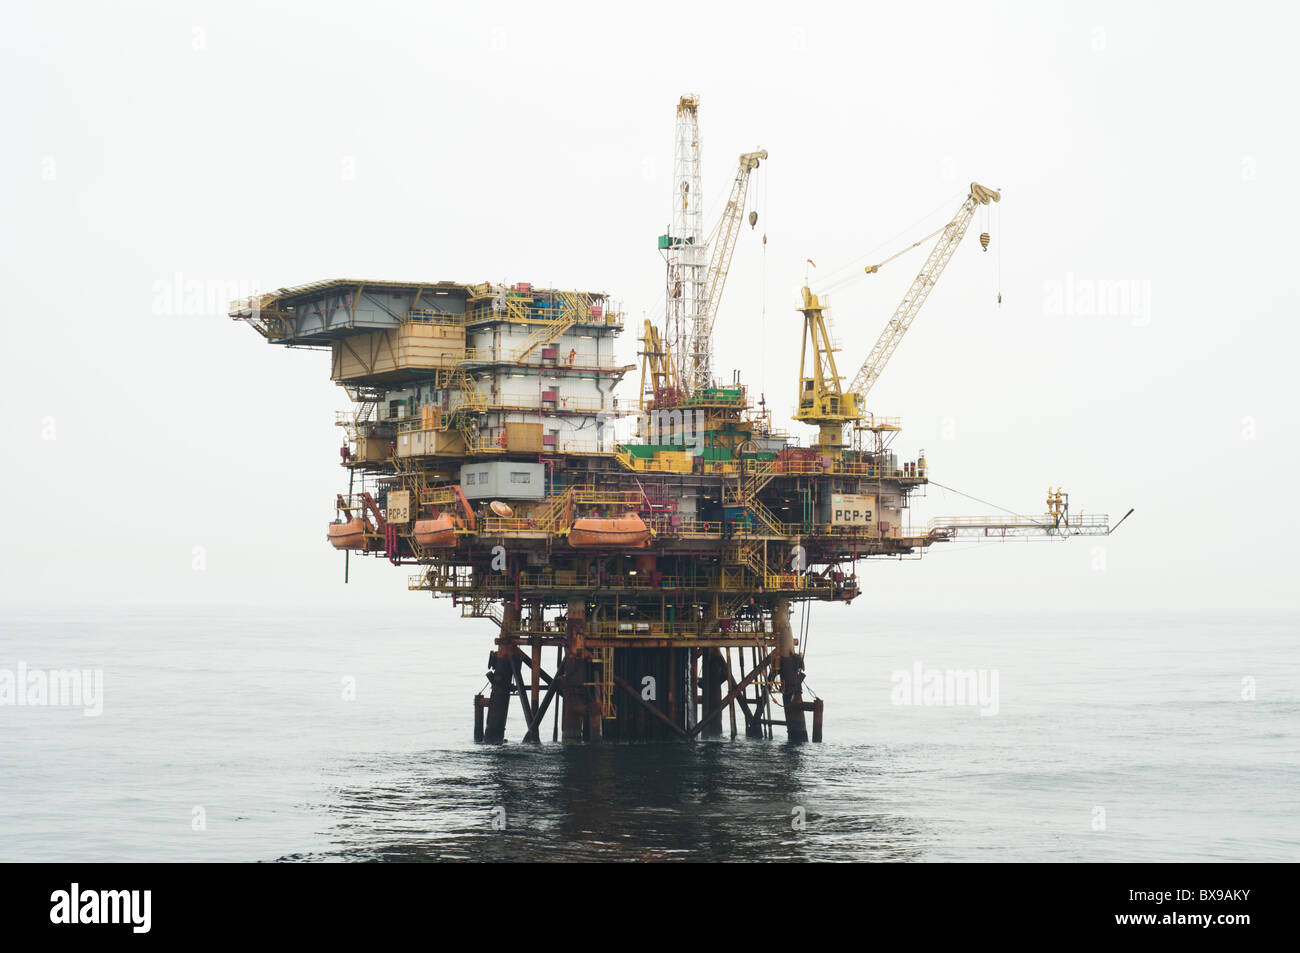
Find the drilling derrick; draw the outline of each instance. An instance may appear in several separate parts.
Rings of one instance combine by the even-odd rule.
[[[850,602],[860,594],[859,560],[921,554],[932,545],[967,536],[1058,538],[1109,533],[1105,516],[1071,516],[1063,491],[1049,492],[1045,516],[940,519],[917,527],[909,517],[910,497],[929,480],[924,455],[901,461],[891,448],[900,423],[862,411],[865,390],[884,366],[870,363],[869,381],[843,387],[818,296],[803,289],[805,348],[796,419],[818,429],[809,447],[774,429],[738,375],[724,387],[714,380],[708,344],[743,205],[747,176],[766,152],[744,153],[723,219],[707,244],[700,232],[698,97],[683,97],[678,104],[673,229],[658,242],[667,260],[668,292],[664,331],[646,320],[641,335],[641,388],[635,399],[621,402],[614,388],[630,369],[614,358],[624,315],[606,293],[484,283],[328,280],[235,302],[229,312],[274,345],[321,348],[354,409],[339,418],[348,490],[337,494],[325,539],[347,557],[372,557],[409,567],[407,588],[451,600],[463,616],[495,627],[485,692],[473,698],[474,738],[493,744],[512,736],[539,743],[545,732],[566,742],[687,740],[724,734],[769,737],[782,726],[791,740],[822,740],[823,701],[805,696],[802,642],[791,609],[817,602]],[[969,223],[968,215],[922,271],[923,301]],[[885,327],[886,358],[920,306],[914,295]],[[615,421],[635,416],[637,438],[618,440]],[[842,439],[849,424],[870,441]]]
[[[697,381],[710,376],[708,338],[701,321],[708,261],[703,228],[701,176],[701,146],[698,115],[699,96],[687,95],[680,98],[677,108],[671,225],[667,234],[659,238],[666,260],[666,286],[665,313],[667,338],[677,360],[676,378],[691,391]]]
[[[712,335],[743,215],[750,175],[769,155],[764,149],[742,154],[730,194],[719,219],[705,238],[702,227],[701,152],[698,96],[683,96],[678,103],[674,171],[673,219],[669,232],[658,238],[666,261],[665,342],[668,351],[676,355],[672,373],[684,396],[714,384]],[[751,215],[751,227],[758,215]]]

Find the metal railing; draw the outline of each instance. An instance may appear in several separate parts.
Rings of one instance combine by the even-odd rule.
[[[867,414],[860,420],[860,425],[862,429],[877,429],[900,430],[902,429],[901,417]]]
[[[1109,516],[1105,514],[1081,514],[1064,518],[1058,523],[1050,513],[1038,517],[1018,516],[937,517],[927,523],[927,532],[931,535],[947,530],[954,534],[971,535],[976,532],[988,536],[1021,536],[1032,535],[1055,536],[1086,535],[1106,535],[1109,531]]]
[[[909,463],[907,467],[891,467],[831,459],[829,463],[823,463],[821,459],[792,459],[782,460],[778,458],[770,460],[746,459],[743,468],[750,479],[783,475],[806,475],[827,474],[887,479],[924,478],[927,468]]]
[[[616,454],[621,462],[626,459],[628,468],[638,472],[650,472],[679,473],[683,472],[681,464],[670,461],[661,461],[646,457],[633,457],[626,455]]]
[[[807,590],[809,580],[805,575],[796,573],[778,573],[764,575],[764,585],[766,590]]]
[[[639,506],[643,498],[639,491],[615,491],[603,490],[591,487],[577,487],[572,490],[574,501],[581,504],[607,504],[616,505]]]
[[[553,527],[538,519],[518,517],[509,518],[489,517],[482,520],[481,532],[485,534],[495,534],[533,532],[553,532]]]
[[[814,524],[806,535],[813,537],[869,541],[885,539],[922,538],[926,533],[907,533],[900,527],[891,526],[886,532],[880,532],[877,527],[825,524]]]
[[[503,294],[484,299],[470,307],[465,314],[466,324],[487,321],[505,321],[546,326],[567,320],[571,323],[617,326],[622,324],[623,313],[605,310],[605,306],[584,293],[567,291],[548,291],[545,296],[506,290]],[[594,308],[600,308],[600,314],[593,313]]]
[[[465,313],[449,313],[425,309],[412,309],[407,311],[402,319],[402,323],[409,322],[446,324],[462,327],[465,323]]]
[[[571,360],[567,355],[557,358],[553,364],[536,357],[530,353],[536,349],[525,350],[523,347],[507,351],[503,348],[494,347],[466,347],[461,358],[455,363],[524,363],[529,369],[542,371],[571,368],[577,370],[611,371],[626,366],[611,358],[590,355],[579,351]]]
[[[550,448],[543,446],[542,453],[555,452],[561,453],[604,454],[609,452],[599,441],[566,440],[562,438],[556,446]]]
[[[629,589],[653,591],[666,590],[681,590],[741,593],[753,593],[754,576],[735,568],[725,568],[716,573],[693,575],[673,575],[629,572],[622,574],[590,574],[569,570],[544,570],[520,572],[517,577],[501,577],[502,585],[513,591],[516,578],[519,588],[578,591]],[[447,592],[473,592],[482,598],[509,598],[508,591],[484,596],[482,592],[482,582],[468,573],[427,573],[408,575],[408,589],[430,589]],[[831,584],[805,573],[769,573],[756,574],[768,589],[830,590]]]
[[[657,639],[690,638],[700,637],[695,626],[688,623],[676,623],[636,621],[618,622],[590,623],[587,628],[588,633],[597,638]],[[731,626],[727,636],[741,638],[765,637],[771,635],[756,621],[745,623],[738,623]],[[717,638],[722,633],[715,633],[708,638]]]
[[[491,398],[486,405],[487,410],[501,410],[548,414],[567,411],[598,412],[602,411],[617,412],[617,408],[607,406],[598,398],[565,397],[561,395],[555,401],[527,400],[523,398],[504,396]]]
[[[669,527],[664,531],[668,534],[688,537],[708,537],[719,536],[722,531],[722,523],[714,521],[683,521],[675,527]]]

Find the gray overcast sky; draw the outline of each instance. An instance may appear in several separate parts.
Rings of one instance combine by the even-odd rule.
[[[613,292],[630,315],[621,348],[632,363],[641,313],[660,309],[662,265],[653,243],[668,219],[674,104],[684,91],[701,94],[707,209],[719,206],[740,152],[762,145],[772,154],[754,180],[763,221],[741,236],[719,323],[717,358],[789,415],[801,327],[793,309],[809,257],[814,283],[843,263],[880,257],[942,223],[971,179],[1005,190],[987,255],[969,235],[873,394],[875,411],[903,417],[900,457],[925,447],[934,480],[1023,512],[1041,512],[1047,486],[1064,485],[1077,509],[1137,514],[1110,540],[938,547],[921,562],[866,564],[866,596],[850,610],[1057,606],[1129,611],[1148,607],[1295,607],[1295,507],[1267,490],[1296,474],[1296,168],[1297,13],[1288,4],[699,4],[684,22],[663,5],[313,3],[279,9],[248,3],[8,4],[0,15],[5,313],[1,455],[8,542],[0,556],[0,599],[7,603],[412,604],[403,570],[361,559],[345,589],[341,559],[323,541],[335,491],[345,486],[332,412],[344,403],[321,352],[279,350],[223,316],[228,293],[336,277],[522,281]],[[918,252],[832,295],[843,368],[856,369],[921,261]],[[985,509],[932,487],[916,518]],[[1104,282],[1133,290],[1113,307],[1089,299]],[[207,301],[174,293],[197,281]]]

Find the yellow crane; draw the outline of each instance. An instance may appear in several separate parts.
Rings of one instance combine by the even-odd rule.
[[[661,337],[653,323],[646,318],[641,340],[643,344],[641,374],[641,410],[648,410],[669,408],[680,405],[682,396],[670,347]]]
[[[817,446],[827,449],[842,447],[844,424],[860,422],[865,415],[865,398],[890,359],[963,238],[978,207],[1000,201],[1000,193],[971,182],[970,191],[952,220],[939,229],[878,264],[866,267],[865,274],[876,273],[884,265],[935,235],[940,237],[865,360],[847,388],[843,388],[834,358],[834,349],[825,322],[824,307],[807,286],[802,289],[804,324],[799,380],[799,399],[794,420],[819,427]]]

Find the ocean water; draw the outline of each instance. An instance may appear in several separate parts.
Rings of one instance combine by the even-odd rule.
[[[102,713],[94,717],[73,706],[0,705],[0,861],[547,860],[1300,861],[1300,660],[1296,614],[1108,616],[928,613],[883,616],[837,606],[813,609],[807,687],[826,700],[826,742],[792,747],[780,737],[658,745],[524,746],[517,707],[503,748],[472,743],[472,695],[483,686],[491,629],[454,618],[443,604],[386,611],[185,610],[5,611],[0,616],[0,670],[101,670]],[[919,665],[925,670],[972,670],[997,679],[996,705],[901,704],[901,688]]]

